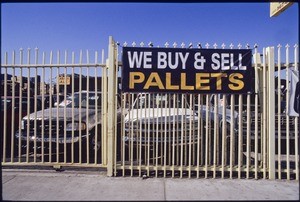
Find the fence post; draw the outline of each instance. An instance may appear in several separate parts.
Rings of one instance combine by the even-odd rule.
[[[259,101],[258,103],[259,93],[259,81],[261,81],[259,76],[260,72],[259,68],[261,67],[261,60],[260,55],[261,54],[257,53],[257,49],[255,49],[254,57],[255,69],[255,179],[258,179],[258,146],[259,148],[258,141],[258,109]],[[261,99],[259,100],[262,100],[262,96]]]
[[[115,100],[115,94],[116,96],[115,87],[115,70],[116,72],[115,63],[115,47],[114,42],[112,36],[109,37],[108,58],[108,104],[107,125],[107,138],[108,136],[107,143],[107,176],[111,177],[113,175],[114,149],[114,142],[115,128],[114,124],[115,116],[115,106],[114,108]]]
[[[268,76],[267,74],[268,80],[268,92],[267,99],[268,105],[267,103],[268,109],[268,138],[268,150],[269,156],[268,154],[269,164],[269,179],[275,179],[275,105],[274,107],[275,99],[275,90],[274,71],[275,67],[274,60],[274,47],[268,47],[266,50],[268,69]]]
[[[103,165],[107,165],[107,150],[108,152],[107,146],[108,148],[107,141],[107,114],[108,106],[107,108],[108,100],[107,96],[108,88],[108,84],[107,79],[108,81],[107,75],[107,71],[109,64],[109,59],[106,59],[106,66],[107,67],[103,68],[102,77],[102,82],[103,86],[102,91],[103,92],[102,99],[102,105],[101,103],[102,111],[102,123],[103,127],[101,127],[102,139],[103,142],[101,144],[103,145],[102,154],[102,161]]]

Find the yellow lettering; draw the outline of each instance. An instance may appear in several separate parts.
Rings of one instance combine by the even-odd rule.
[[[166,89],[169,90],[178,90],[179,88],[179,86],[177,85],[172,85],[171,82],[171,73],[166,73]]]
[[[225,73],[197,73],[192,76],[195,76],[195,85],[189,85],[194,78],[186,78],[188,77],[187,73],[180,73],[180,84],[176,83],[173,76],[173,84],[172,81],[172,72],[167,72],[163,75],[161,75],[157,72],[152,72],[146,79],[146,75],[142,72],[129,72],[129,89],[134,89],[138,86],[143,86],[143,90],[148,90],[154,88],[158,88],[158,90],[184,90],[191,91],[195,90],[204,91],[209,91],[214,84],[215,81],[216,90],[222,91],[224,83],[228,78],[228,88],[233,91],[238,91],[244,88],[245,84],[243,80],[244,78],[243,74],[239,73],[233,73],[229,75]],[[159,77],[164,75],[164,78]],[[164,83],[161,81],[165,81]]]
[[[222,90],[222,79],[220,78],[225,77],[227,77],[227,74],[221,73],[211,73],[211,77],[213,77],[217,78],[216,87],[217,90]]]
[[[186,83],[186,73],[181,73],[181,89],[184,90],[194,90],[194,86],[187,86]]]
[[[208,84],[209,82],[209,73],[196,73],[196,90],[210,90],[210,86],[201,85],[204,84]]]
[[[241,80],[239,80],[243,78],[243,75],[239,73],[234,73],[229,76],[229,81],[234,84],[230,84],[228,85],[231,90],[241,90],[244,86],[244,82]]]
[[[129,87],[130,89],[134,89],[134,85],[137,83],[142,83],[145,79],[145,77],[143,73],[141,72],[130,72],[129,79],[130,77],[129,82]]]
[[[159,73],[154,72],[152,73],[151,73],[144,87],[144,89],[149,89],[150,86],[158,86],[160,90],[161,89],[165,89],[161,80],[158,74]]]

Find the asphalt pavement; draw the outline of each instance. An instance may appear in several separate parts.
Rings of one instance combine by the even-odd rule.
[[[295,180],[287,181],[288,180],[240,179],[217,179],[157,178],[123,177],[107,177],[105,171],[93,171],[67,170],[60,172],[53,170],[19,169],[6,169],[2,168],[2,200],[13,201],[101,201],[126,201],[128,200],[133,201],[156,200],[162,201],[177,200],[183,201],[190,200],[289,200],[299,200],[299,181]]]

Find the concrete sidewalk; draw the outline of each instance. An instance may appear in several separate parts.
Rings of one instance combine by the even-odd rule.
[[[57,200],[61,201],[102,200],[158,200],[162,201],[171,200],[299,200],[299,181],[274,180],[230,179],[190,179],[152,178],[144,179],[137,177],[107,177],[105,172],[99,172],[69,171],[57,172],[53,170],[36,170],[2,169],[2,199],[14,201],[18,200],[41,201],[53,201]]]

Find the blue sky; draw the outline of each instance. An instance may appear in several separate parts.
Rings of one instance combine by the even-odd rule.
[[[107,49],[109,35],[122,44],[126,41],[130,44],[135,41],[137,43],[143,42],[147,44],[151,41],[156,46],[162,46],[168,41],[170,45],[175,42],[188,44],[192,41],[195,45],[199,42],[203,45],[207,43],[220,45],[224,43],[228,46],[231,42],[235,45],[241,43],[244,47],[248,42],[251,48],[256,43],[261,47],[283,45],[289,44],[293,46],[299,43],[299,20],[298,3],[294,4],[279,16],[270,18],[270,4],[266,2],[262,3],[254,3],[247,3],[2,3],[1,8],[1,51],[8,51],[38,47],[42,51],[59,50],[63,51],[96,50]]]

